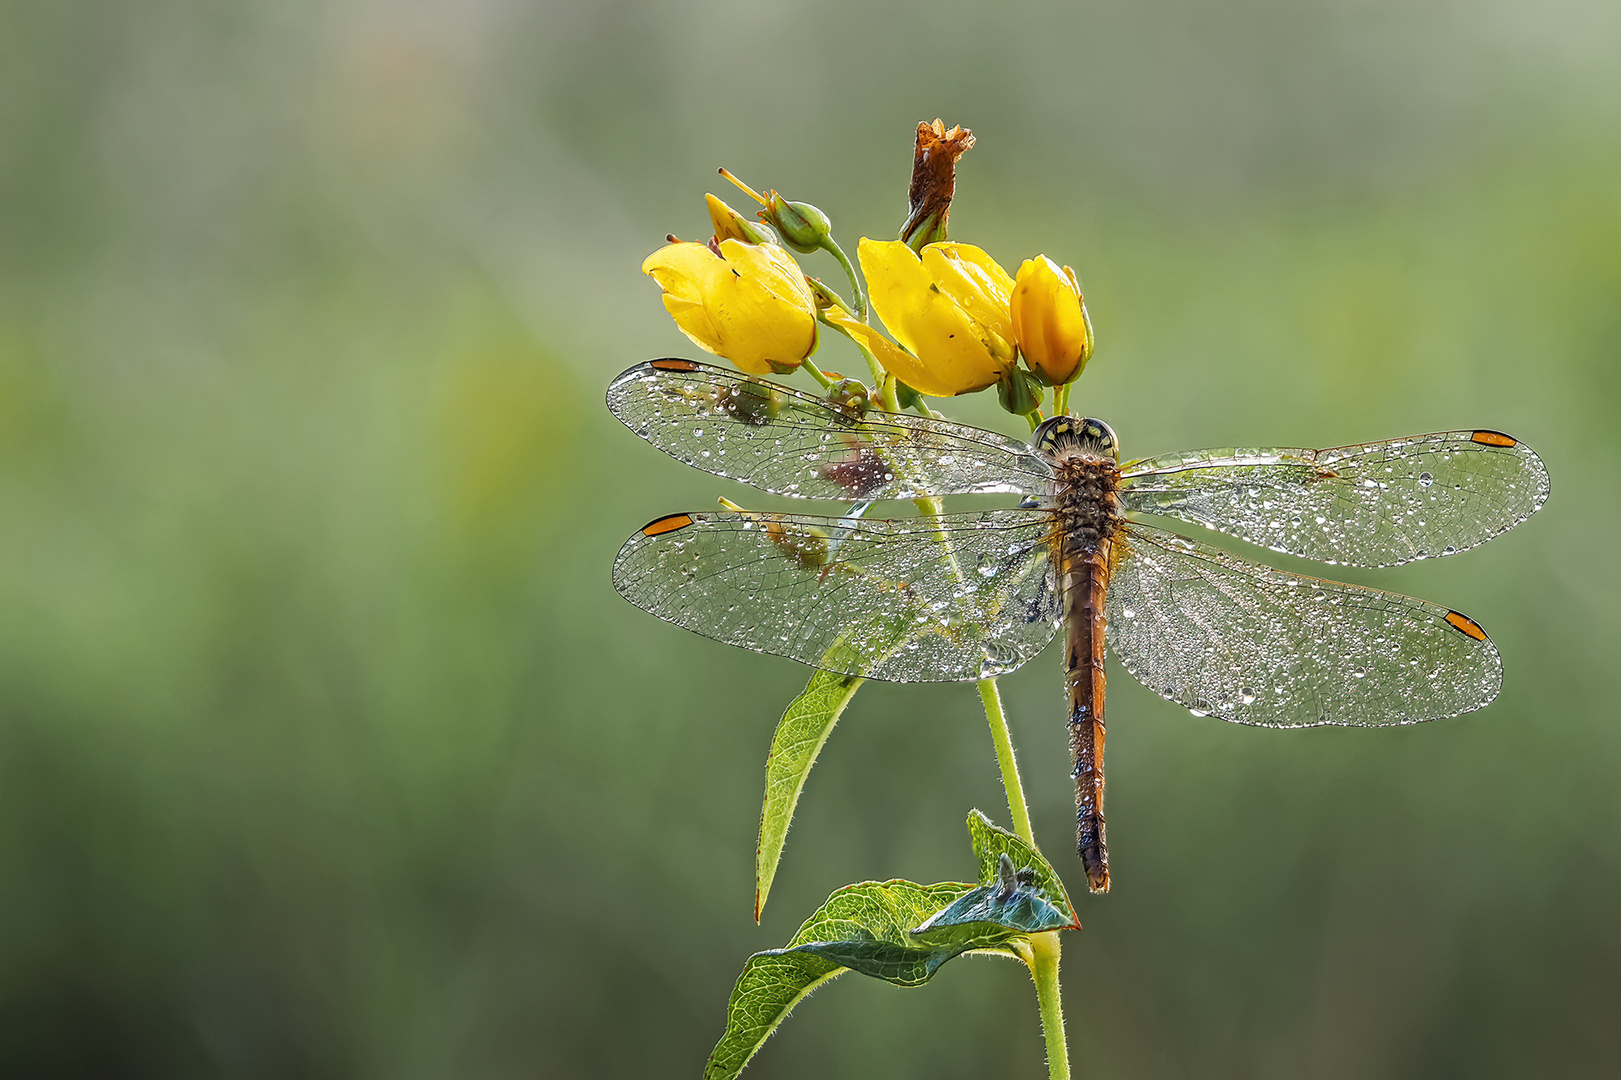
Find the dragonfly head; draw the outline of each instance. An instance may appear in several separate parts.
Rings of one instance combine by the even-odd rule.
[[[1050,458],[1063,452],[1077,450],[1083,453],[1108,458],[1118,463],[1119,454],[1117,437],[1111,427],[1103,421],[1093,418],[1078,418],[1066,415],[1057,415],[1042,422],[1032,434],[1030,444],[1035,451]]]

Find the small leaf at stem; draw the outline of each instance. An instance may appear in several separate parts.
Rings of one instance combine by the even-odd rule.
[[[972,924],[989,923],[1001,928],[1027,933],[1075,928],[1073,918],[1060,911],[1033,887],[1017,880],[1005,884],[1000,882],[975,888],[932,916],[913,932],[914,936],[926,937],[931,942],[939,942],[942,931]],[[1008,877],[1013,878],[1014,872],[1008,861]]]
[[[969,813],[968,825],[973,846],[979,860],[980,882],[983,887],[1000,882],[1001,860],[1005,854],[1016,870],[1030,870],[1032,877],[1030,890],[1040,896],[1068,921],[1067,928],[1081,929],[1071,901],[1059,875],[1037,850],[1017,835],[995,825],[977,808]]]
[[[796,1004],[820,984],[849,969],[903,986],[923,985],[948,960],[973,950],[1019,958],[1008,943],[1023,935],[984,923],[943,929],[924,942],[908,930],[973,889],[969,884],[949,882],[925,885],[895,880],[850,885],[836,891],[800,928],[786,948],[758,953],[748,960],[728,1003],[727,1027],[706,1065],[704,1080],[729,1080],[737,1075]]]
[[[765,790],[757,845],[755,917],[759,922],[782,853],[789,825],[808,774],[833,727],[863,680],[857,677],[816,670],[802,693],[790,703],[778,725],[767,760]]]

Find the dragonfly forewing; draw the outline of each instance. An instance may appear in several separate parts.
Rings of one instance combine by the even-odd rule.
[[[1448,555],[1476,546],[1527,519],[1547,498],[1550,484],[1544,464],[1527,446],[1501,433],[1479,430],[1447,432],[1331,449],[1227,449],[1179,453],[1132,463],[1122,469],[1122,502],[1127,510],[1164,515],[1201,525],[1270,549],[1333,564],[1376,567]]]
[[[674,359],[647,361],[626,371],[611,383],[606,399],[612,413],[635,433],[685,464],[780,495],[844,501],[865,501],[979,493],[1032,494],[1051,485],[1051,471],[1023,442],[999,434],[922,416],[847,409],[824,398],[709,365]]]
[[[868,521],[807,515],[717,512],[676,515],[653,522],[627,540],[614,565],[614,585],[627,599],[655,615],[716,640],[851,675],[898,682],[969,681],[1014,670],[1042,650],[1055,632],[1061,610],[1049,560],[1048,523],[1045,515],[1020,509],[935,517]]]
[[[1456,611],[1407,596],[1287,573],[1134,521],[1121,532],[1108,595],[1108,642],[1126,669],[1150,689],[1200,715],[1267,727],[1395,725],[1447,717],[1482,708],[1493,700],[1502,684],[1499,653],[1479,625]]]

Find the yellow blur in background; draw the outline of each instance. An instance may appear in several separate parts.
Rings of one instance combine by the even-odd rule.
[[[979,138],[960,166],[950,234],[1011,268],[1041,253],[1076,270],[1097,337],[1072,405],[1115,426],[1127,458],[1202,446],[1325,446],[1463,426],[1504,429],[1536,448],[1554,476],[1551,503],[1521,529],[1459,559],[1349,576],[1465,610],[1490,630],[1506,661],[1504,694],[1483,713],[1397,731],[1261,732],[1190,717],[1120,676],[1111,683],[1109,814],[1116,886],[1084,904],[1064,954],[1072,1054],[1081,1077],[1589,1077],[1621,1073],[1621,796],[1615,677],[1621,512],[1621,9],[1583,1],[1015,4],[367,2],[312,4],[61,0],[0,11],[0,1075],[14,1076],[633,1077],[698,1075],[744,957],[777,944],[836,885],[870,878],[959,879],[973,872],[962,823],[968,807],[1006,816],[987,734],[971,687],[863,687],[810,778],[762,927],[749,917],[762,766],[776,718],[808,673],[659,624],[614,595],[608,569],[621,540],[649,519],[745,491],[669,461],[607,416],[601,393],[615,372],[653,355],[693,355],[638,266],[667,234],[707,235],[701,198],[721,165],[829,212],[841,243],[894,236],[905,214],[914,124],[939,116]],[[1044,1076],[1032,990],[1015,964],[955,964],[921,991],[846,977],[803,1004],[750,1068],[758,1076]],[[1043,847],[1077,881],[1056,651],[1003,681]],[[948,416],[1017,434],[1023,425],[985,396],[943,402]],[[821,367],[862,371],[847,342],[822,334]],[[837,265],[820,253],[805,268],[837,284]]]

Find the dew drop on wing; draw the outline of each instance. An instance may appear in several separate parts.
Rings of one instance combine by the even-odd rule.
[[[1247,705],[1253,704],[1257,696],[1255,692],[1251,687],[1241,687],[1239,696],[1242,704]]]
[[[1209,702],[1206,699],[1200,698],[1195,700],[1189,708],[1190,713],[1195,716],[1202,717],[1209,716],[1213,710]]]
[[[979,675],[980,679],[994,678],[1012,671],[1018,667],[1017,657],[1009,650],[993,647],[987,650],[987,656],[980,662]]]

